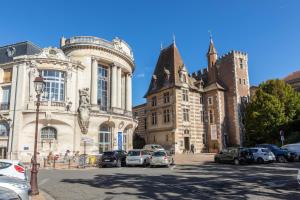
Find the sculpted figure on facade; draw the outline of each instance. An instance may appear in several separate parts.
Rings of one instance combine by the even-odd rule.
[[[79,119],[78,117],[80,127],[83,134],[87,134],[88,130],[90,115],[90,103],[89,88],[84,88],[78,91],[80,96],[78,112],[79,112]]]

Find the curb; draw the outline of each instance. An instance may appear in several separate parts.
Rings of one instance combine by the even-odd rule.
[[[40,193],[42,194],[45,199],[46,200],[55,200],[55,198],[54,198],[48,193],[43,190],[40,189]]]

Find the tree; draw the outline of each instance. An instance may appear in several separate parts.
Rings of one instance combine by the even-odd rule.
[[[286,124],[300,117],[300,96],[291,86],[280,80],[270,80],[261,84],[260,84],[254,96],[249,104],[246,109],[245,119],[246,137],[246,145],[254,145],[258,143],[262,143],[266,142],[271,143],[279,143],[280,138],[279,135],[279,130]]]

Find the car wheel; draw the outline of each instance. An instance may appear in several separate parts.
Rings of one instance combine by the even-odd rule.
[[[257,157],[257,163],[262,164],[264,163],[264,160],[263,159],[259,157],[258,159]]]
[[[239,165],[240,163],[240,161],[236,158],[235,160],[234,158],[234,163],[235,165]]]
[[[287,162],[286,161],[286,160],[284,156],[281,155],[277,157],[277,161],[281,163]]]

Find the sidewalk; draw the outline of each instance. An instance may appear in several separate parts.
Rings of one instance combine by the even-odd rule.
[[[207,162],[213,162],[214,160],[214,153],[202,153],[198,154],[175,154],[174,159],[176,165],[199,165],[203,164]]]

